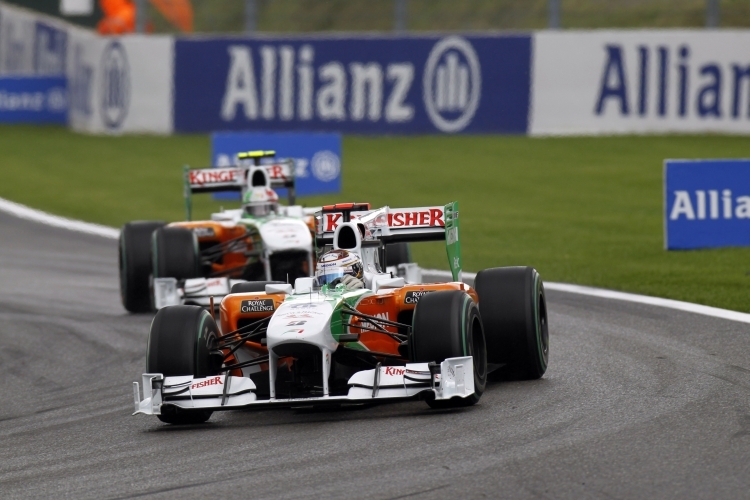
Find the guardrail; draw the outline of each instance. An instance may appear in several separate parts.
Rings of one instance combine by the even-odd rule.
[[[0,74],[67,76],[70,125],[76,130],[97,133],[146,133],[205,132],[214,130],[319,131],[372,134],[487,133],[558,135],[696,132],[750,133],[750,30],[652,30],[541,31],[525,33],[485,33],[461,35],[366,35],[183,37],[135,35],[107,37],[0,4]]]

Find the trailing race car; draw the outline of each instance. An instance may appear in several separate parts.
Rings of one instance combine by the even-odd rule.
[[[293,161],[260,164],[262,159],[275,157],[274,151],[254,151],[237,155],[241,161],[250,161],[252,165],[223,168],[185,169],[184,175],[187,221],[168,224],[157,221],[139,221],[125,224],[121,230],[119,258],[121,295],[123,306],[130,312],[143,312],[169,305],[189,303],[208,306],[210,296],[220,297],[228,293],[233,285],[245,281],[285,281],[311,275],[314,269],[312,232],[314,228],[313,215],[317,209],[309,209],[295,204],[295,182]],[[211,220],[191,221],[191,193],[239,191],[242,197],[242,208],[212,214]],[[274,188],[287,188],[289,206],[280,205]]]
[[[192,306],[172,306],[161,309],[153,320],[148,340],[147,371],[143,376],[143,400],[137,381],[134,385],[135,413],[155,415],[168,424],[205,422],[215,410],[277,406],[296,407],[377,403],[422,398],[433,408],[475,405],[484,391],[489,372],[504,366],[513,370],[520,378],[535,379],[544,375],[548,360],[548,327],[544,288],[539,274],[531,267],[492,268],[478,272],[474,289],[461,282],[458,203],[442,206],[394,210],[387,207],[372,211],[367,204],[341,204],[324,207],[316,217],[317,245],[331,248],[319,259],[315,277],[297,278],[295,285],[267,283],[263,292],[233,293],[223,298],[220,308],[220,330],[208,310]],[[453,282],[409,285],[402,279],[380,271],[387,242],[445,240]]]

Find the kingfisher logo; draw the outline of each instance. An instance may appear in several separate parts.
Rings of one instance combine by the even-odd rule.
[[[110,43],[104,51],[102,58],[102,83],[101,106],[100,110],[103,122],[108,129],[115,130],[121,127],[127,115],[130,101],[130,71],[126,52],[122,44],[118,40]]]
[[[463,130],[471,121],[478,108],[481,95],[481,70],[478,57],[471,44],[465,38],[454,36],[443,39],[434,46],[425,65],[423,85],[423,95],[425,107],[429,117],[435,127],[444,132],[457,132]]]

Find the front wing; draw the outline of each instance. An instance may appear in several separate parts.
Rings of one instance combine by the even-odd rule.
[[[447,400],[455,397],[464,398],[474,395],[473,358],[469,356],[445,359],[442,363],[433,365],[432,371],[428,363],[409,363],[404,366],[380,366],[376,369],[366,370],[355,373],[348,381],[349,389],[347,395],[281,399],[257,399],[255,382],[246,377],[218,375],[202,378],[190,376],[165,377],[157,373],[147,373],[142,376],[143,391],[142,400],[138,381],[133,383],[135,410],[133,414],[160,415],[162,405],[172,405],[186,410],[193,409],[225,410],[252,407],[293,406],[373,402],[385,402],[412,398],[423,393],[433,393],[435,400]]]
[[[234,284],[245,282],[246,280],[231,279],[226,277],[216,278],[197,278],[184,280],[181,288],[177,279],[173,278],[152,278],[153,301],[156,310],[167,306],[189,304],[209,307],[212,298],[219,304],[222,298],[230,293]]]

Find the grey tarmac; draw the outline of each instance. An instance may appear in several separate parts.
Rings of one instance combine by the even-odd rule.
[[[0,215],[0,498],[371,498],[750,498],[750,325],[661,308],[548,291],[551,354],[549,370],[542,380],[491,384],[476,407],[450,411],[432,411],[421,401],[344,411],[240,411],[215,413],[207,425],[180,427],[165,426],[155,418],[132,417],[132,383],[144,372],[146,340],[152,315],[128,315],[120,305],[117,272],[117,243],[113,241]]]

